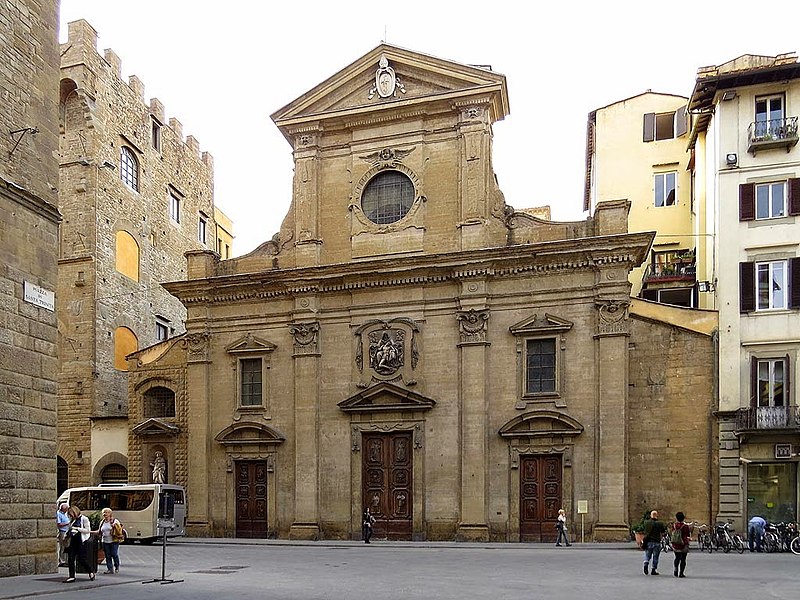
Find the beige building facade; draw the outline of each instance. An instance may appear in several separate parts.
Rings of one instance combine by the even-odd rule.
[[[706,260],[704,235],[696,229],[698,214],[694,199],[691,164],[693,155],[687,148],[690,117],[687,111],[687,97],[656,92],[649,91],[611,104],[590,112],[587,127],[587,167],[583,210],[590,211],[599,201],[625,198],[631,202],[629,231],[657,231],[653,246],[646,262],[631,272],[632,295],[667,304],[696,308],[713,308],[713,298],[709,297],[707,286],[697,286],[696,266]]]
[[[707,322],[674,326],[631,306],[629,273],[646,259],[654,234],[627,232],[628,201],[600,202],[587,221],[557,224],[514,209],[505,202],[492,170],[492,130],[510,112],[504,75],[382,44],[274,114],[273,119],[294,150],[295,170],[292,204],[278,234],[251,254],[225,261],[209,250],[188,253],[187,279],[165,285],[188,309],[186,334],[129,355],[130,478],[146,480],[151,453],[162,450],[176,481],[188,487],[189,533],[213,536],[358,539],[365,505],[377,516],[376,534],[394,539],[533,541],[554,539],[553,522],[560,507],[595,540],[629,539],[628,523],[652,502],[708,518],[712,484],[705,476],[687,478],[685,505],[672,507],[670,478],[678,468],[667,448],[682,449],[706,474],[715,458],[708,435],[671,435],[668,427],[649,427],[651,416],[697,418],[709,409],[713,342]],[[154,386],[168,389],[175,406],[175,417],[158,417],[149,395]],[[696,353],[695,367],[674,369],[686,351]]]
[[[56,98],[58,86],[58,2],[13,0],[3,4],[0,26],[0,118],[1,143],[0,148],[0,416],[0,549],[0,577],[52,572],[55,567],[54,528],[56,473],[56,430],[57,330],[56,325],[57,245],[60,216],[57,206],[58,161],[58,123]]]
[[[216,248],[216,236],[212,158],[192,135],[184,138],[180,121],[166,118],[163,105],[157,98],[144,103],[144,84],[134,75],[123,82],[119,57],[111,50],[97,51],[97,34],[89,23],[81,19],[68,24],[68,41],[61,46],[60,102],[56,96],[60,119],[60,207],[64,216],[60,238],[58,282],[60,363],[58,414],[59,491],[69,486],[128,481],[127,364],[125,357],[130,353],[184,332],[185,307],[161,287],[160,282],[186,278],[184,251]]]

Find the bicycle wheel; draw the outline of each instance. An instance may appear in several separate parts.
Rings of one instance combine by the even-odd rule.
[[[790,543],[790,549],[794,554],[799,555],[800,555],[800,536],[798,536],[793,539]]]
[[[713,553],[713,546],[710,534],[706,533],[704,536],[703,543],[704,550],[705,550],[709,553]]]
[[[743,539],[738,535],[734,535],[733,541],[734,547],[739,554],[743,554],[745,550],[745,544]]]
[[[723,552],[727,554],[731,551],[732,545],[731,541],[729,539],[725,538],[722,541],[722,546]]]
[[[767,532],[764,536],[764,540],[763,544],[765,552],[769,553],[773,553],[777,551],[779,546],[778,539],[776,535],[771,532]]]

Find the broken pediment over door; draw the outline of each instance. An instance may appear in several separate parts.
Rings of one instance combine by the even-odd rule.
[[[265,424],[250,422],[238,422],[229,426],[217,434],[214,439],[219,443],[225,446],[260,445],[277,445],[285,442],[285,436],[277,430]]]
[[[388,382],[384,382],[373,386],[354,395],[337,404],[344,413],[368,413],[394,411],[427,411],[434,407],[436,402],[432,399],[412,391],[400,387]]]
[[[134,435],[141,436],[159,436],[164,435],[173,436],[177,436],[181,429],[178,426],[163,420],[156,418],[150,418],[133,427],[132,432]]]

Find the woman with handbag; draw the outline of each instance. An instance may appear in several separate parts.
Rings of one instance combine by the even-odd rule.
[[[558,512],[556,527],[558,531],[558,535],[557,539],[556,546],[561,546],[562,537],[564,541],[566,546],[571,546],[571,544],[568,540],[568,537],[566,531],[566,520],[565,511],[562,507]]]
[[[71,583],[75,581],[76,563],[80,563],[82,567],[89,575],[89,579],[93,581],[95,578],[95,565],[91,565],[86,554],[87,549],[86,545],[91,535],[91,525],[88,518],[81,514],[80,509],[76,506],[71,506],[68,511],[71,525],[69,535],[69,543],[67,547],[69,576],[63,583]]]
[[[111,508],[105,508],[101,510],[102,520],[97,531],[93,532],[100,535],[105,556],[107,569],[104,574],[112,574],[119,573],[119,545],[124,539],[123,529],[121,522],[114,518]]]

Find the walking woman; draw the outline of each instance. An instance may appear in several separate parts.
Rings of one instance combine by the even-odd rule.
[[[114,518],[110,508],[105,508],[101,510],[102,518],[98,531],[92,532],[101,536],[106,562],[107,569],[104,574],[110,574],[119,573],[119,543],[124,540],[121,522]]]
[[[70,540],[67,548],[69,577],[63,583],[70,583],[75,581],[76,563],[80,563],[82,567],[89,575],[89,579],[93,581],[95,578],[95,566],[90,564],[90,562],[87,558],[87,552],[86,543],[89,539],[91,534],[91,525],[88,518],[81,514],[80,509],[76,506],[71,506],[67,513],[70,517],[71,526],[70,533]]]
[[[673,530],[670,537],[671,544],[674,551],[674,567],[673,576],[682,578],[685,576],[686,559],[690,544],[691,529],[689,525],[684,522],[686,516],[681,512],[676,512],[676,521],[673,525]]]
[[[558,537],[555,546],[561,546],[562,537],[564,541],[566,546],[571,546],[571,544],[568,540],[568,537],[566,531],[566,520],[565,511],[562,507],[558,512],[556,527],[558,531]]]

